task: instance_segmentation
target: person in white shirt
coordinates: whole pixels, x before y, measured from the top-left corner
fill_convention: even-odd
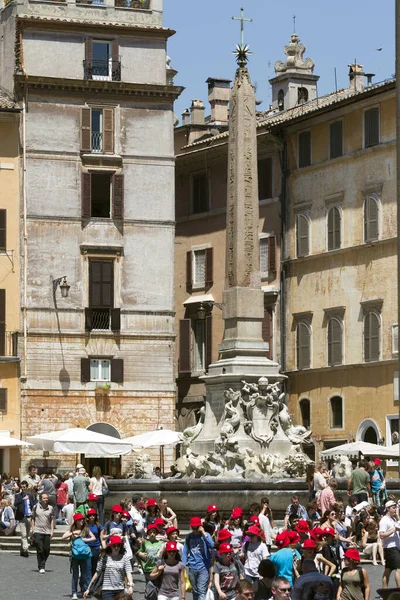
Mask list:
[[[62,515],[62,519],[64,520],[66,525],[71,525],[73,522],[73,515],[75,511],[73,496],[71,495],[72,496],[68,496],[68,503],[63,507],[61,511]],[[59,524],[58,521],[57,519],[57,524]]]
[[[140,506],[142,503],[142,498],[139,496],[132,496],[132,505],[129,511],[134,525],[135,525],[137,533],[140,535],[144,535],[144,520],[141,512],[140,511]]]
[[[324,463],[320,463],[314,475],[313,483],[314,487],[315,497],[318,498],[322,491],[322,490],[326,488],[328,484],[329,477],[327,473],[326,464]]]
[[[379,523],[379,534],[383,545],[384,551],[385,567],[382,580],[383,589],[388,587],[391,571],[395,570],[395,578],[396,586],[400,588],[400,537],[399,533],[400,527],[400,523],[396,517],[396,502],[391,500],[385,503],[386,513]]]
[[[265,543],[261,541],[261,532],[259,528],[255,526],[251,526],[245,533],[250,537],[250,541],[244,544],[242,550],[242,557],[244,560],[244,570],[246,579],[253,584],[260,579],[258,572],[258,568],[261,560],[268,558],[270,554]]]

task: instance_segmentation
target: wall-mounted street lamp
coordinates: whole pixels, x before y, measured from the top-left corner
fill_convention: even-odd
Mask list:
[[[222,303],[218,303],[213,301],[208,301],[206,302],[201,302],[199,307],[197,311],[197,318],[200,320],[204,320],[206,319],[206,315],[208,311],[212,310],[212,307],[215,306],[221,310],[222,312],[224,306]]]
[[[63,298],[67,298],[69,294],[70,285],[67,282],[66,276],[62,276],[62,277],[55,279],[52,278],[53,290],[53,294],[54,300],[56,295],[57,287],[60,287],[61,295]]]

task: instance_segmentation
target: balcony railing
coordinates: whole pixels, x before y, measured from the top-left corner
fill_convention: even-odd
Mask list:
[[[0,326],[0,357],[14,357],[18,356],[18,332],[14,331],[15,332],[6,331],[4,327]]]
[[[138,9],[149,9],[150,7],[150,0],[115,0],[115,7],[125,8]]]
[[[92,145],[91,143],[92,152],[102,152],[103,147],[102,138],[102,133],[100,132],[93,132],[93,130],[91,135],[92,139]]]
[[[88,331],[120,331],[120,308],[85,308],[85,330]]]
[[[84,79],[88,80],[121,81],[121,60],[83,60],[84,70]]]

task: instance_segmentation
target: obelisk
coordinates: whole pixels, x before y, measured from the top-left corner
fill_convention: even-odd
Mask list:
[[[208,374],[202,378],[206,384],[206,412],[204,426],[200,435],[191,445],[194,452],[201,454],[214,450],[214,443],[219,434],[225,408],[224,391],[230,388],[236,391],[242,388],[241,381],[256,382],[262,375],[273,382],[283,378],[279,373],[279,365],[267,359],[268,344],[262,340],[262,322],[264,315],[264,293],[261,288],[259,246],[259,221],[256,124],[256,98],[247,67],[249,49],[242,42],[236,49],[238,66],[230,98],[228,164],[228,195],[227,199],[225,289],[223,296],[223,318],[225,323],[223,343],[219,346],[220,359],[209,366]],[[245,432],[242,423],[236,435],[240,445],[258,448]]]

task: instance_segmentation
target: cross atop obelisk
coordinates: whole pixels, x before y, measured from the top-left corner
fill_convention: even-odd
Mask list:
[[[238,17],[232,16],[232,20],[235,20],[240,21],[240,29],[241,33],[240,42],[240,46],[243,47],[244,45],[244,22],[253,22],[253,18],[245,18],[244,15],[244,10],[242,7],[240,10],[240,16]]]

